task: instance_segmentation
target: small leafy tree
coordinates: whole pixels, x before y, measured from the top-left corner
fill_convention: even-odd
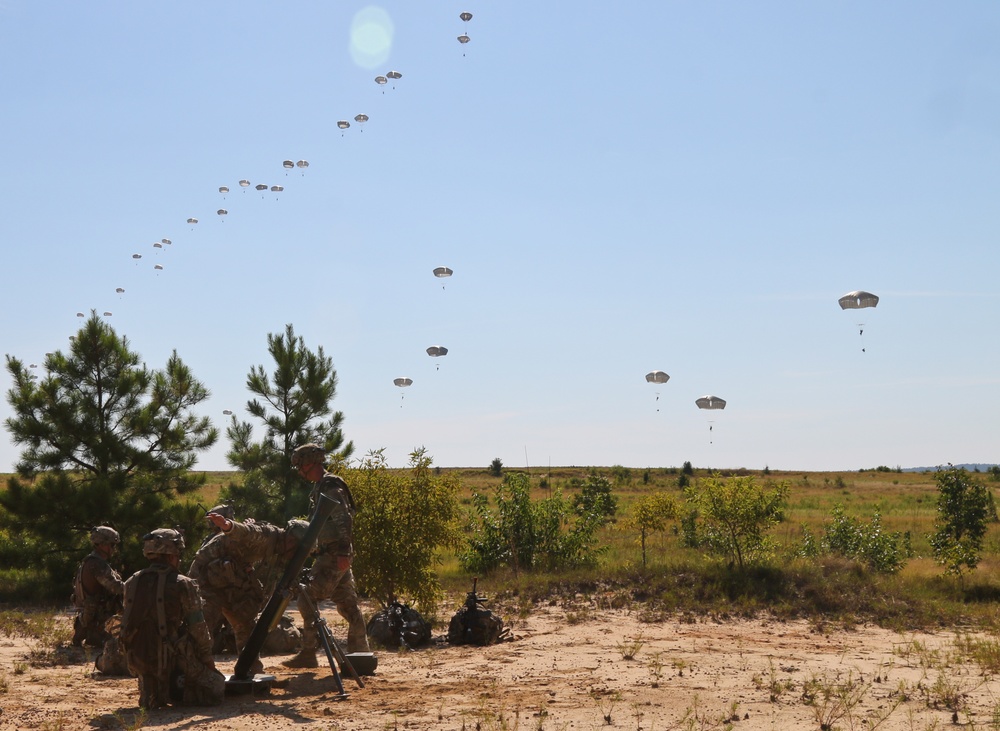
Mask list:
[[[264,486],[266,494],[281,496],[254,517],[277,522],[308,513],[308,487],[291,468],[291,453],[297,446],[312,442],[323,446],[334,466],[344,465],[353,452],[353,442],[345,442],[342,430],[343,414],[332,410],[331,404],[336,395],[337,375],[331,358],[326,356],[321,345],[314,352],[307,347],[303,338],[295,334],[293,326],[288,324],[284,333],[267,335],[268,351],[274,360],[274,370],[269,374],[262,364],[252,368],[247,377],[247,389],[257,397],[246,402],[247,412],[263,426],[263,435],[255,441],[253,424],[248,421],[241,422],[234,415],[225,433],[232,444],[227,456],[229,463],[257,485]],[[241,498],[239,484],[232,484],[223,497]]]
[[[344,476],[359,508],[354,527],[354,545],[356,553],[356,578],[360,592],[376,598],[385,607],[401,595],[408,597],[424,612],[433,611],[441,591],[435,568],[440,562],[439,549],[457,548],[459,540],[457,494],[461,484],[451,474],[435,475],[431,469],[432,460],[421,447],[410,453],[409,474],[388,470],[383,449],[369,452],[358,467],[345,472]]]
[[[493,459],[490,465],[489,470],[489,474],[494,477],[501,477],[503,473],[503,465],[502,461],[499,457]]]
[[[572,500],[573,511],[579,516],[592,516],[603,525],[614,520],[618,505],[618,498],[612,493],[612,483],[606,478],[593,471],[586,479],[581,487],[580,493],[574,496]]]
[[[596,545],[596,532],[605,519],[595,513],[576,514],[559,489],[550,497],[535,502],[531,500],[529,477],[522,473],[508,473],[494,491],[495,510],[490,508],[489,498],[482,493],[472,492],[473,512],[469,519],[467,548],[458,556],[464,570],[476,573],[490,572],[502,566],[508,566],[516,572],[536,569],[551,570],[594,565],[600,550]]]
[[[717,475],[685,488],[686,500],[697,516],[689,516],[698,525],[690,530],[697,533],[699,542],[713,552],[725,556],[742,572],[747,563],[756,562],[767,558],[771,552],[771,543],[766,534],[768,530],[782,520],[790,489],[786,483],[773,483],[758,485],[752,475],[724,479]]]
[[[182,507],[177,498],[198,489],[204,481],[190,472],[198,453],[214,445],[219,435],[207,417],[195,415],[194,410],[210,394],[174,351],[162,370],[151,370],[109,324],[93,313],[74,337],[68,352],[56,351],[46,356],[44,377],[39,378],[18,359],[8,355],[5,362],[14,384],[6,395],[14,414],[4,421],[14,443],[24,448],[17,464],[18,477],[10,479],[0,497],[0,526],[21,537],[19,556],[7,559],[33,567],[44,566],[53,581],[63,587],[75,564],[89,548],[89,528],[102,523],[116,527],[122,535],[125,561],[141,562],[135,537],[157,527],[198,525],[196,506]]]
[[[996,517],[991,494],[988,488],[966,470],[948,465],[948,469],[938,471],[935,476],[938,486],[936,531],[929,537],[935,559],[950,574],[963,580],[966,570],[974,570],[979,562],[988,520]]]
[[[827,551],[862,562],[875,571],[882,573],[896,573],[903,567],[910,552],[908,536],[899,532],[887,532],[882,525],[880,513],[877,509],[867,524],[854,517],[847,516],[842,505],[836,505],[833,510],[833,521],[827,526],[822,545]]]
[[[647,539],[653,533],[663,531],[666,527],[667,521],[676,519],[678,514],[678,503],[674,497],[663,492],[660,491],[645,495],[634,502],[629,513],[622,521],[622,528],[638,531],[641,550],[643,568],[647,567]]]

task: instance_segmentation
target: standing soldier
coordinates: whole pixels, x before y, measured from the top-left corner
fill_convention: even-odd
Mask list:
[[[157,529],[143,537],[143,554],[150,562],[150,566],[135,573],[126,583],[121,635],[129,668],[138,677],[139,705],[148,710],[169,704],[198,705],[215,705],[221,703],[225,692],[225,677],[215,668],[209,632],[204,619],[198,584],[177,571],[184,542],[180,532],[170,529]]]
[[[121,611],[123,592],[123,582],[120,576],[108,563],[120,543],[119,533],[107,526],[98,526],[91,530],[90,539],[95,549],[81,562],[75,577],[73,600],[78,612],[74,620],[74,633],[71,644],[78,647],[85,643],[93,647],[101,647],[112,637],[106,628],[107,621]]]
[[[302,520],[291,520],[284,529],[265,523],[241,523],[211,511],[206,517],[219,531],[196,552],[187,576],[197,581],[202,598],[206,623],[210,630],[219,626],[223,616],[234,631],[237,652],[242,651],[255,625],[256,618],[266,599],[264,588],[254,573],[255,565],[266,559],[277,557],[287,562],[291,558],[308,528],[308,523]],[[252,672],[260,672],[264,669],[258,658]]]
[[[335,603],[337,611],[349,624],[347,640],[348,653],[369,652],[365,622],[358,603],[357,593],[351,566],[354,554],[352,542],[355,507],[349,488],[342,478],[324,470],[325,451],[317,444],[306,444],[295,449],[291,458],[292,465],[304,479],[314,483],[310,499],[314,509],[321,494],[334,501],[334,509],[320,531],[317,541],[317,557],[309,572],[308,579],[302,590],[308,593],[316,605],[322,600],[329,599]],[[287,667],[296,668],[318,667],[317,654],[318,639],[315,629],[315,619],[300,600],[297,606],[303,618],[303,645],[299,654],[281,663]]]

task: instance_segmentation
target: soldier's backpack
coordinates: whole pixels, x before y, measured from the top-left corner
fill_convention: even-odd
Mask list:
[[[126,583],[126,610],[123,616],[120,638],[125,651],[129,669],[137,675],[163,675],[173,668],[176,640],[176,629],[179,625],[182,609],[176,571],[150,567],[141,571]]]
[[[465,603],[452,618],[449,624],[448,641],[452,644],[471,644],[481,646],[491,645],[508,638],[510,629],[505,629],[503,621],[489,610],[482,607],[487,599],[478,595],[476,591],[476,581],[474,578],[472,591],[468,593]]]
[[[390,604],[373,615],[367,625],[367,633],[369,638],[382,647],[395,649],[402,648],[412,649],[430,643],[432,632],[431,624],[427,621],[413,608],[394,599]]]

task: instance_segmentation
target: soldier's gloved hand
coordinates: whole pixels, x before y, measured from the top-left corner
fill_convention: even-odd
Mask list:
[[[337,555],[337,571],[345,572],[352,567],[351,566],[353,558],[351,555]]]

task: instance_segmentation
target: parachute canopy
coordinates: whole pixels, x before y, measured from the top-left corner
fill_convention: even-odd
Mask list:
[[[387,78],[384,76],[380,75],[375,77],[375,82],[379,85],[383,85],[387,83]]]
[[[402,74],[397,71],[389,71],[385,76],[389,79],[397,80],[401,78]]]
[[[361,113],[362,114],[357,114],[354,118],[357,123],[362,124],[368,121],[369,119],[368,115]]]
[[[108,311],[104,311],[103,314],[103,316],[107,317],[112,316],[112,312]]]
[[[398,377],[393,380],[394,385],[398,387],[407,387],[412,385],[412,379],[408,377]]]
[[[443,267],[438,267],[433,270],[433,273],[436,277],[443,278],[452,276],[453,270],[447,267],[441,266]]]
[[[285,169],[290,169],[294,167],[294,162],[290,160],[284,160],[282,164]]]
[[[465,44],[469,42],[470,41],[470,37],[466,34],[462,34],[457,37],[457,39],[460,43]]]
[[[838,302],[842,309],[858,309],[872,307],[876,307],[879,301],[879,297],[869,292],[863,291],[852,291],[839,298]]]
[[[462,12],[459,17],[463,21],[467,22],[472,19],[473,15],[469,12]]]
[[[670,376],[664,372],[657,369],[646,374],[645,378],[647,382],[660,384],[665,383],[669,380]]]
[[[160,241],[164,244],[168,245],[172,244],[172,241],[170,239],[164,238]]]
[[[133,260],[134,259],[141,259],[143,255],[136,253],[132,255]]]
[[[244,188],[249,187],[250,183],[250,181],[245,179],[239,181],[239,185]]]
[[[124,293],[125,291],[125,289],[121,287],[117,287],[115,291],[120,294]]]
[[[265,184],[256,184],[255,189],[259,191],[264,191],[268,190],[268,186]]]
[[[223,412],[224,415],[232,415],[233,412],[231,410],[227,409],[223,410]]]
[[[726,405],[726,401],[720,398],[711,395],[707,395],[696,399],[695,404],[701,409],[724,409]]]
[[[448,348],[441,346],[434,345],[426,349],[427,354],[433,357],[438,357],[447,355],[448,351]]]
[[[350,123],[346,120],[341,120],[337,122],[337,124],[338,128],[343,129],[341,130],[346,129],[350,127]]]
[[[220,193],[224,194],[229,192],[231,190],[226,186],[222,186],[218,189]]]
[[[219,209],[216,213],[220,216],[224,216],[228,214],[228,211],[225,209]]]
[[[296,162],[297,167],[301,168],[305,168],[309,167],[309,162],[303,159],[300,160]]]
[[[154,267],[155,270],[163,270],[163,266],[159,264],[156,264]]]
[[[188,224],[196,224],[198,223],[198,219],[196,218],[188,218],[187,221]]]
[[[157,242],[153,244],[154,249],[155,248],[161,248],[161,250],[163,246],[162,243],[158,242]]]
[[[284,190],[283,186],[279,185],[273,185],[270,190],[273,192],[281,192]]]

